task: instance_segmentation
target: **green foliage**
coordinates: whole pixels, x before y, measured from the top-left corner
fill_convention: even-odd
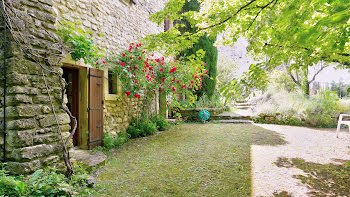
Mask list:
[[[249,40],[250,44],[248,49],[257,59],[262,61],[267,58],[267,63],[270,69],[291,61],[294,68],[301,68],[310,67],[320,61],[340,63],[348,67],[350,66],[350,41],[349,24],[350,14],[349,9],[350,5],[350,1],[338,0],[331,1],[319,0],[302,1],[298,0],[256,0],[252,1],[240,0],[215,1],[205,0],[201,1],[200,11],[196,12],[180,13],[181,7],[185,5],[183,1],[177,4],[178,0],[169,0],[164,10],[154,14],[154,18],[159,22],[165,19],[166,16],[170,15],[172,20],[181,20],[186,19],[196,31],[192,33],[187,32],[182,34],[180,30],[184,25],[178,25],[171,29],[171,31],[152,36],[152,43],[159,41],[166,44],[162,46],[164,50],[177,55],[176,51],[182,51],[181,45],[184,49],[191,48],[193,44],[202,36],[206,33],[212,37],[214,37],[221,33],[225,32],[224,43],[232,45],[240,37],[244,37]]]
[[[215,94],[211,97],[210,97],[205,94],[203,96],[198,99],[198,100],[193,103],[189,103],[185,101],[180,104],[185,108],[199,108],[197,109],[204,108],[224,108],[225,106],[225,105],[221,99],[220,94]]]
[[[108,59],[108,62],[113,63],[113,70],[118,76],[121,82],[121,85],[127,97],[142,98],[144,106],[148,106],[145,101],[149,101],[149,98],[153,98],[154,91],[158,90],[166,94],[168,101],[168,108],[179,107],[177,99],[180,97],[184,98],[190,101],[196,100],[195,90],[199,90],[202,85],[202,77],[206,77],[208,72],[204,67],[202,59],[206,53],[202,50],[198,50],[196,53],[186,57],[185,60],[176,60],[165,57],[156,58],[153,54],[149,54],[143,48],[142,44],[137,44],[131,43],[128,50],[124,50],[118,57]],[[132,129],[135,134],[139,131],[136,129]]]
[[[225,54],[219,54],[218,58],[217,69],[217,83],[216,88],[218,92],[223,86],[224,86],[235,78],[236,74],[237,70],[238,72],[238,67],[233,60],[233,59]]]
[[[141,137],[150,136],[148,135],[153,135],[157,130],[157,125],[151,121],[149,120],[143,120],[145,121],[141,121],[138,125],[140,129],[141,127],[143,132],[141,133]]]
[[[103,148],[106,150],[111,150],[117,147],[120,147],[128,141],[131,136],[126,132],[123,131],[118,133],[117,136],[112,136],[108,133],[110,132],[104,132],[104,141]]]
[[[293,82],[287,71],[283,70],[275,70],[270,74],[270,78],[269,82],[271,86],[271,88],[273,88],[276,90],[285,90],[288,92],[294,92],[298,90],[300,90],[299,89],[296,83]]]
[[[132,124],[133,125],[131,125],[127,128],[127,132],[130,136],[132,138],[137,138],[142,136],[142,134],[143,130],[138,127],[137,126]]]
[[[26,192],[26,188],[25,184],[21,179],[20,177],[10,176],[6,173],[8,173],[6,170],[2,169],[0,169],[0,196],[24,196]]]
[[[36,172],[31,175],[27,183],[30,185],[30,191],[31,189],[30,195],[33,196],[66,196],[68,195],[71,188],[70,189],[71,186],[66,182],[66,178],[63,174],[59,174],[54,171],[41,170],[37,170]]]
[[[249,70],[240,77],[238,79],[234,79],[227,83],[228,84],[223,85],[219,91],[221,95],[225,98],[225,104],[231,100],[236,100],[248,97],[254,90],[265,90],[267,86],[269,78],[267,70],[265,64],[257,63],[259,64],[252,64],[249,68]]]
[[[164,118],[158,115],[159,116],[154,116],[149,119],[156,125],[158,130],[160,131],[164,131],[168,129],[169,128],[169,124],[167,120]]]
[[[259,117],[254,121],[262,123],[270,123],[291,125],[319,127],[335,127],[337,123],[337,115],[340,111],[338,106],[339,100],[334,92],[325,91],[321,92],[317,95],[309,98],[305,97],[301,92],[296,92],[290,93],[285,90],[274,90],[271,88],[269,93],[257,102],[256,113]]]
[[[146,136],[153,135],[157,130],[157,124],[153,122],[150,119],[143,117],[138,119],[136,118],[134,118],[131,123],[127,130],[128,135],[129,134],[131,138],[146,137]]]
[[[144,116],[140,118],[134,118],[129,126],[127,130],[127,134],[132,138],[145,137],[151,135],[153,135],[157,130],[160,131],[164,131],[168,129],[169,128],[169,124],[166,119],[160,116],[152,116],[151,118],[147,118]]]
[[[197,42],[190,48],[181,52],[180,56],[189,56],[196,53],[198,50],[202,50],[206,52],[203,60],[205,63],[205,68],[209,71],[208,76],[203,76],[203,88],[196,92],[199,98],[205,94],[210,97],[214,94],[216,83],[217,64],[218,54],[217,48],[214,45],[217,37],[211,38],[206,34],[205,34],[199,38]],[[200,8],[200,5],[197,0],[190,0],[185,3],[183,10],[185,12],[196,11],[198,12]],[[181,22],[186,24],[183,30],[191,33],[195,33],[196,29],[191,23],[187,17],[186,19]]]
[[[54,169],[38,170],[28,177],[17,177],[8,175],[4,169],[0,170],[0,196],[16,196],[20,197],[25,196],[39,197],[46,196],[50,197],[61,196],[71,196],[73,193],[78,194],[76,193],[84,194],[88,193],[87,184],[88,173],[81,167],[76,165],[74,168],[76,170],[74,175],[68,180],[63,174],[59,173]]]
[[[69,53],[74,61],[79,61],[80,59],[84,59],[85,64],[89,63],[90,65],[94,66],[99,59],[103,57],[102,52],[94,45],[94,41],[91,38],[93,33],[89,31],[85,31],[77,26],[80,26],[80,22],[67,22],[63,21],[61,25],[59,25],[58,30],[58,34],[61,38],[64,44],[66,45],[68,53]]]

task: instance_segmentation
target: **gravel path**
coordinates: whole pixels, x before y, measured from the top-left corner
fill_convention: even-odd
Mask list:
[[[308,189],[297,179],[293,178],[293,175],[303,174],[302,170],[295,168],[291,168],[277,167],[274,163],[279,157],[296,158],[301,158],[306,161],[324,164],[329,163],[336,163],[335,159],[350,160],[350,134],[344,130],[340,133],[340,138],[335,138],[335,128],[333,132],[322,130],[311,129],[302,127],[257,124],[255,125],[278,132],[284,137],[288,144],[280,146],[265,146],[255,145],[251,148],[253,180],[253,196],[272,196],[273,192],[287,191],[294,196],[299,197],[307,196]]]

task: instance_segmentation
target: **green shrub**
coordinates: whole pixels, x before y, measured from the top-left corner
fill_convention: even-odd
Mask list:
[[[168,121],[164,118],[160,116],[154,116],[150,118],[151,121],[155,124],[156,124],[158,130],[160,131],[164,131],[168,129],[169,125]]]
[[[141,136],[143,137],[147,136],[152,135],[157,131],[157,127],[156,124],[149,120],[145,120],[139,123],[139,127],[141,130],[142,131]]]
[[[21,181],[19,177],[9,176],[5,170],[4,169],[0,169],[0,196],[24,196],[26,189],[25,183],[22,181]]]
[[[119,147],[121,146],[128,141],[131,136],[129,133],[125,132],[119,132],[117,136],[114,137],[112,136],[107,132],[105,132],[104,135],[104,147],[102,147],[106,150],[110,150],[116,148],[114,147]]]
[[[298,92],[290,92],[280,89],[278,92],[270,89],[269,95],[267,96],[259,102],[257,102],[256,112],[259,116],[255,120],[256,122],[265,123],[270,123],[292,125],[304,126],[321,127],[335,127],[337,123],[337,115],[342,111],[339,111],[339,100],[334,92],[327,91],[323,91],[316,95],[309,98],[307,98]],[[343,106],[340,108],[345,109],[345,107]]]
[[[130,125],[127,130],[127,132],[130,136],[132,138],[136,138],[141,137],[142,130],[140,129],[135,125]]]
[[[147,118],[133,119],[127,130],[127,134],[132,138],[144,137],[147,136],[152,135],[158,130],[163,131],[167,129],[168,128],[168,124],[166,120],[165,119],[158,116],[156,116],[149,119]]]
[[[70,196],[73,194],[81,193],[88,191],[87,185],[88,175],[85,169],[79,166],[75,165],[74,168],[76,173],[68,179],[63,174],[59,173],[54,169],[45,169],[47,170],[40,169],[34,172],[33,174],[26,178],[8,175],[6,170],[0,169],[0,196],[34,196],[32,197],[41,196]]]
[[[117,137],[114,143],[114,144],[115,147],[119,147],[123,145],[125,143],[130,139],[130,134],[126,133],[128,132],[122,131],[124,132],[119,132]]]
[[[68,196],[73,189],[71,185],[70,185],[66,182],[66,178],[63,174],[59,174],[54,171],[43,170],[41,169],[33,173],[29,178],[27,183],[30,191],[29,192],[31,196]]]
[[[104,136],[103,143],[104,148],[108,150],[112,149],[116,146],[114,146],[114,141],[115,141],[113,137],[107,132],[104,132]]]

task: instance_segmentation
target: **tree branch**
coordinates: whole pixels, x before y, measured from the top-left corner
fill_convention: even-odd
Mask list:
[[[274,44],[266,43],[265,42],[264,46],[269,46],[283,48],[287,47],[290,48],[295,48],[302,49],[308,51],[310,51],[315,54],[319,56],[317,57],[321,60],[324,60],[329,62],[333,62],[342,64],[346,66],[350,66],[350,60],[348,61],[342,62],[336,59],[332,59],[330,56],[330,55],[325,54],[325,55],[320,54],[312,49],[304,47],[298,46],[283,46]],[[350,54],[346,53],[337,53],[335,54],[344,57],[350,57]],[[325,56],[326,55],[328,56]]]
[[[317,75],[323,70],[327,67],[328,67],[328,65],[324,65],[322,64],[321,68],[315,73],[312,79],[312,80],[309,81],[309,83],[313,83],[311,82],[315,81]]]
[[[247,4],[243,6],[239,9],[231,16],[220,22],[206,27],[202,28],[199,29],[198,32],[208,29],[221,25],[225,23],[231,19],[235,16],[240,12],[248,7],[257,0],[251,0],[251,1],[247,3]]]
[[[288,73],[293,81],[300,87],[302,86],[300,82],[296,79],[295,78],[290,70],[288,65],[286,65],[286,68]],[[297,76],[298,78],[298,74],[296,74]]]
[[[250,24],[247,30],[249,30],[256,20],[257,18],[263,10],[269,6],[273,3],[275,4],[271,7],[275,6],[278,0],[273,0],[267,4],[266,5],[261,7],[259,6],[261,8],[256,15],[253,20]]]

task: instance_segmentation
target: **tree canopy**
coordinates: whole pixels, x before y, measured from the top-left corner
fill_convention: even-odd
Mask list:
[[[156,35],[149,36],[147,39],[151,43],[155,41],[161,41],[157,47],[163,48],[168,54],[177,53],[178,49],[189,47],[201,36],[205,33],[213,37],[225,31],[225,36],[224,40],[226,44],[233,44],[238,38],[243,36],[250,41],[249,51],[257,58],[263,59],[267,56],[269,57],[268,66],[277,66],[292,60],[295,67],[309,66],[322,60],[326,62],[335,62],[350,68],[350,0],[344,0],[238,0],[201,0],[201,8],[199,12],[192,12],[180,13],[186,0],[170,0],[162,11],[155,13],[151,18],[160,25],[167,16],[171,20],[179,20],[185,18],[196,27],[196,32],[180,33],[181,24],[176,24],[170,31]]]

